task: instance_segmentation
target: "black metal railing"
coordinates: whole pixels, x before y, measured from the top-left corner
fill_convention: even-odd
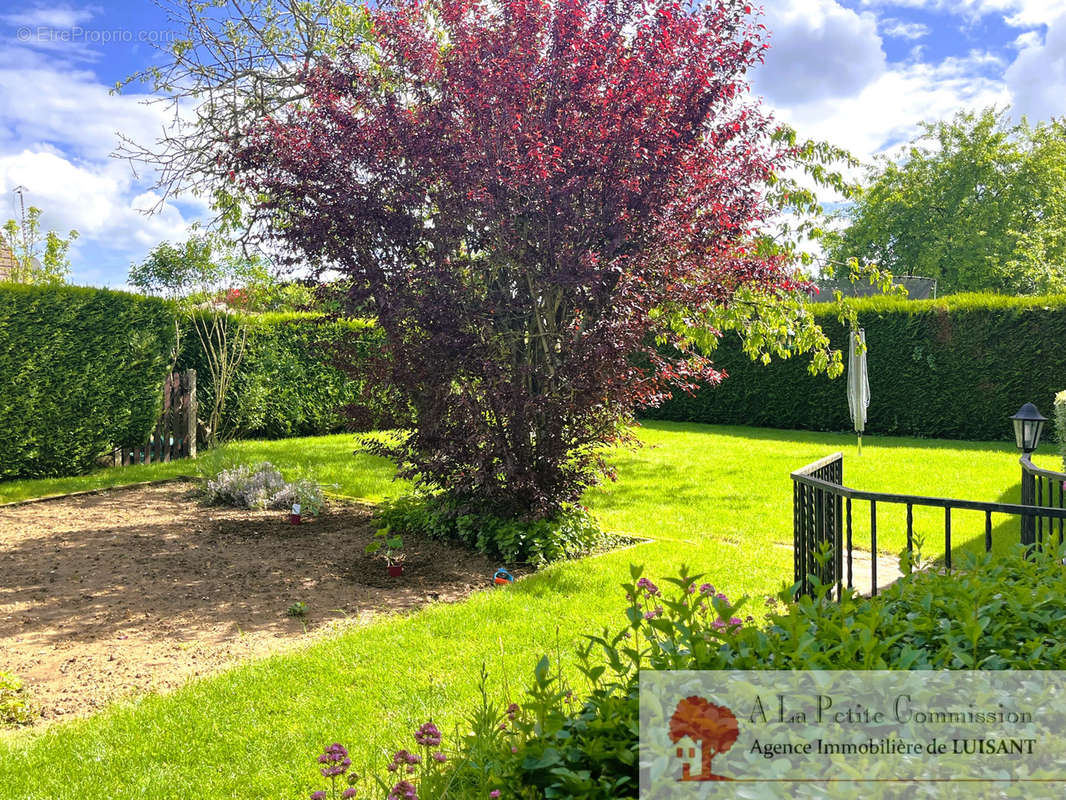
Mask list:
[[[1029,455],[1023,455],[1020,461],[1022,468],[1021,501],[1025,505],[1034,506],[1044,509],[1061,509],[1066,508],[1064,501],[1066,474],[1039,468],[1032,464]],[[1045,535],[1052,536],[1057,534],[1058,542],[1062,544],[1064,535],[1064,517],[1047,518],[1043,515],[1022,517],[1022,543],[1029,545],[1043,543]]]
[[[794,571],[798,581],[803,580],[802,593],[811,593],[811,576],[816,576],[822,584],[840,583],[844,548],[841,537],[843,528],[842,521],[843,495],[834,489],[842,488],[843,454],[838,452],[806,466],[792,474],[794,495],[793,502],[795,539],[794,554]],[[852,573],[851,506],[848,502],[847,541],[849,587]]]
[[[952,510],[980,511],[984,513],[984,549],[991,552],[993,541],[992,513],[1020,517],[1021,542],[1028,546],[1038,545],[1048,536],[1056,534],[1062,544],[1066,515],[1063,484],[1066,475],[1034,467],[1027,455],[1022,457],[1022,504],[1015,504],[857,490],[843,485],[843,454],[838,452],[791,473],[794,491],[794,577],[801,594],[813,594],[813,576],[823,585],[836,585],[837,598],[845,586],[854,589],[853,503],[868,502],[870,515],[870,593],[878,592],[878,506],[885,504],[906,506],[906,547],[909,554],[914,552],[914,511],[915,506],[942,508],[944,512],[944,568],[952,569]]]

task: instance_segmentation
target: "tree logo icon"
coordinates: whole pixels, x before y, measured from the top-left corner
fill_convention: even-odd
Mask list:
[[[717,755],[728,751],[738,739],[739,731],[737,719],[728,707],[716,705],[698,696],[691,696],[680,701],[670,721],[669,732],[670,740],[678,746],[676,754],[684,762],[680,781],[732,780],[727,777],[713,774],[711,768],[712,759]],[[700,754],[700,771],[692,775],[692,764],[696,756],[695,751],[698,747]]]

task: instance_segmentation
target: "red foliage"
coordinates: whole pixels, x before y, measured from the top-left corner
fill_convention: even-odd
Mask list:
[[[250,299],[248,291],[243,289],[235,288],[226,290],[222,299],[226,306],[233,308],[246,308],[249,304]]]
[[[276,235],[302,256],[351,277],[353,307],[371,304],[387,336],[387,353],[380,375],[405,392],[416,410],[416,428],[399,450],[409,475],[513,514],[549,514],[576,497],[601,466],[596,450],[621,436],[621,425],[638,405],[659,403],[671,387],[719,377],[707,360],[681,346],[675,356],[661,356],[651,345],[655,336],[678,343],[659,311],[726,305],[740,286],[781,286],[790,278],[784,264],[757,256],[747,244],[765,215],[762,188],[786,155],[769,143],[772,121],[746,98],[746,69],[762,58],[761,30],[740,0],[693,5],[656,0],[640,3],[616,0],[440,0],[434,3],[405,0],[370,9],[375,46],[342,53],[307,68],[305,102],[243,134],[229,158],[240,181],[267,197],[263,208],[274,215]]]

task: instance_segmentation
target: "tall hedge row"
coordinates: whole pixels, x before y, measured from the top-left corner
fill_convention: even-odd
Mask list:
[[[29,286],[0,283],[0,479],[71,474],[90,469],[96,458],[116,444],[146,440],[158,417],[164,381],[174,346],[173,307],[165,301],[107,290],[66,286]]]
[[[1012,438],[1008,417],[1029,400],[1050,417],[1055,394],[1066,386],[1066,296],[1014,298],[990,295],[958,295],[930,301],[910,301],[882,297],[855,301],[867,342],[871,397],[866,431],[872,433],[987,440]],[[844,375],[834,380],[806,373],[807,361],[799,356],[764,366],[747,359],[736,342],[725,340],[713,356],[729,377],[717,387],[702,389],[693,396],[678,393],[661,408],[646,411],[646,418],[831,431],[851,430]],[[846,351],[847,335],[830,308],[818,306],[813,310],[835,346]]]
[[[227,435],[248,438],[276,438],[333,433],[351,426],[344,409],[354,406],[362,408],[368,425],[389,418],[390,411],[384,398],[368,389],[364,382],[351,378],[333,363],[342,350],[358,360],[379,346],[380,330],[365,320],[334,320],[310,314],[272,313],[228,317],[230,327],[240,325],[247,328],[247,345],[227,397],[222,429]],[[202,411],[214,388],[201,341],[189,319],[184,323],[178,368],[196,368]]]

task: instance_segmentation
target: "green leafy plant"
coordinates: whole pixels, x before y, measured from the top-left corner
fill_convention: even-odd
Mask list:
[[[375,532],[373,540],[366,546],[365,551],[368,555],[380,555],[390,567],[402,563],[406,557],[403,551],[404,544],[401,536],[393,532],[390,526],[386,525]]]
[[[287,615],[293,617],[301,618],[306,616],[308,609],[307,604],[301,601],[297,601],[288,607],[287,611]]]
[[[913,549],[905,548],[898,553],[900,570],[903,575],[909,575],[913,572],[926,568],[928,565],[922,554],[925,540],[923,535],[914,531],[913,538]]]
[[[203,311],[200,307],[222,288],[269,279],[268,275],[255,259],[248,259],[219,237],[195,235],[178,247],[164,241],[156,246],[142,263],[131,267],[128,282],[143,292],[158,294],[180,304],[186,313],[176,321],[180,339],[180,321],[187,319],[206,357],[201,379],[203,395],[198,406],[207,413],[202,420],[208,445],[214,446],[235,433],[224,427],[226,401],[246,351],[248,329],[223,309]]]
[[[380,329],[369,319],[335,319],[312,313],[272,312],[268,313],[229,313],[229,325],[240,325],[248,331],[244,357],[237,366],[222,411],[222,426],[238,438],[260,437],[271,438],[332,433],[350,429],[366,430],[408,424],[411,411],[387,391],[371,387],[363,373],[380,354],[382,337]],[[179,369],[195,368],[199,375],[208,376],[210,355],[197,336],[184,336],[178,359]],[[332,354],[343,347],[349,359],[344,370],[338,366]],[[199,308],[186,315],[204,315],[216,312]],[[184,328],[192,325],[191,319],[185,319]]]
[[[36,716],[20,679],[9,673],[0,670],[0,726],[14,726],[30,724]]]
[[[71,245],[79,236],[78,231],[70,230],[65,238],[52,229],[43,234],[40,223],[41,209],[32,205],[26,209],[23,202],[20,219],[9,219],[0,229],[0,239],[14,257],[15,267],[7,279],[16,283],[43,285],[64,284],[69,276],[71,267],[68,253]],[[22,201],[21,187],[18,191]]]

